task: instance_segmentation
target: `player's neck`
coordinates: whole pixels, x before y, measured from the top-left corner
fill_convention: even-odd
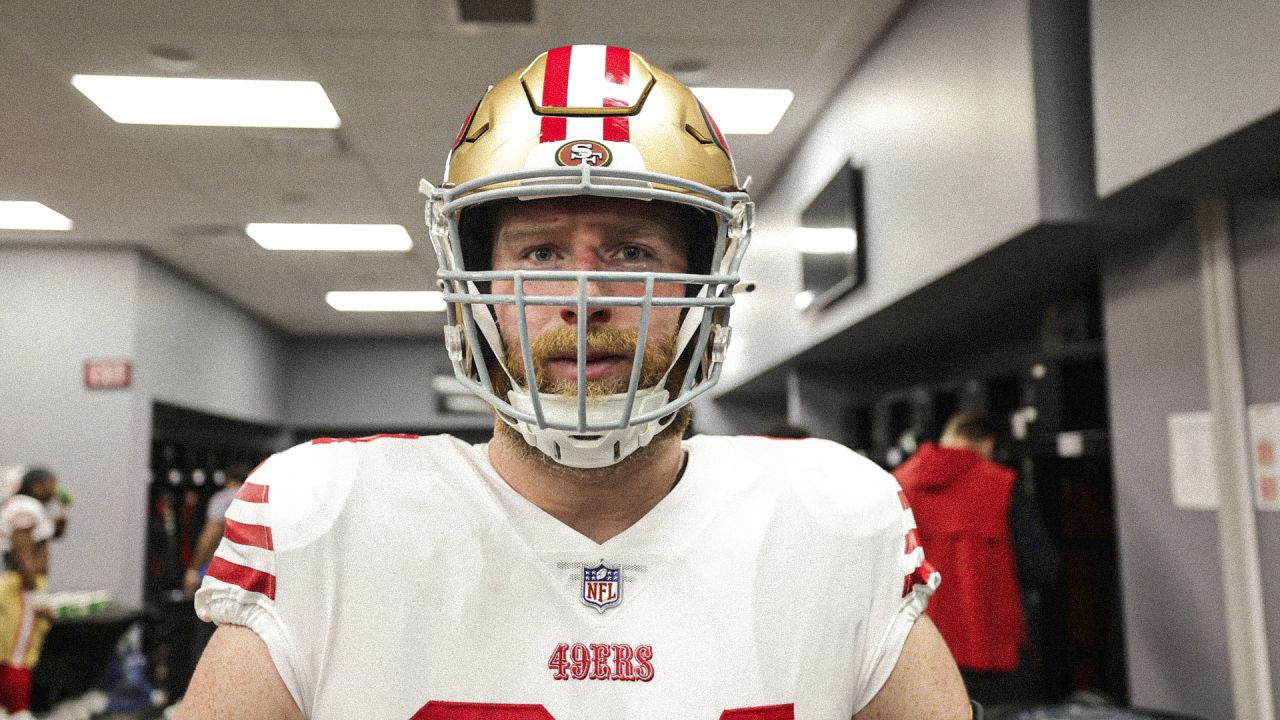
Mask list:
[[[578,532],[598,543],[602,543],[624,531],[642,518],[670,492],[680,474],[684,458],[679,435],[657,437],[649,445],[616,465],[592,470],[580,470],[556,465],[532,454],[539,451],[529,448],[518,435],[498,430],[489,445],[489,458],[496,471],[516,492]]]

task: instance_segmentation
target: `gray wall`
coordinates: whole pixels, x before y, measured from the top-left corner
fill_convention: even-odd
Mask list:
[[[140,263],[137,309],[138,341],[136,351],[139,387],[153,399],[222,416],[268,424],[284,422],[285,392],[282,382],[287,343],[276,333],[218,297],[145,258]]]
[[[152,405],[162,402],[210,414],[267,425],[336,428],[485,429],[492,419],[440,417],[436,412],[430,377],[450,372],[439,341],[289,341],[229,303],[133,250],[55,250],[32,247],[0,249],[0,467],[21,463],[48,464],[76,496],[70,532],[56,548],[51,584],[54,589],[108,589],[122,602],[135,606],[141,601]],[[132,386],[125,390],[89,391],[82,385],[85,359],[131,359],[134,369]]]
[[[236,308],[130,250],[67,250],[30,247],[0,249],[0,422],[0,464],[36,463],[49,465],[75,497],[69,535],[55,547],[52,589],[106,589],[127,606],[141,603],[152,402],[161,401],[227,417],[269,423],[283,422],[284,341]],[[133,384],[124,390],[90,391],[83,386],[84,360],[106,358],[133,361]]]
[[[1280,44],[1274,40],[1280,24],[1280,3],[1253,0],[1122,0],[1091,0],[1098,195],[1106,197],[1226,135],[1280,109]]]
[[[1236,203],[1234,220],[1242,337],[1247,403],[1280,403],[1280,364],[1277,360],[1277,351],[1280,347],[1280,200],[1273,198],[1243,198]],[[1276,705],[1280,708],[1280,587],[1276,583],[1275,569],[1280,566],[1280,512],[1258,513],[1257,522],[1273,688],[1276,692]]]
[[[874,314],[1036,226],[1088,222],[1096,204],[1190,157],[1274,118],[1280,105],[1280,50],[1272,36],[1280,23],[1280,5],[1242,0],[1211,4],[1186,0],[1089,3],[1088,27],[1068,3],[992,1],[951,3],[917,0],[908,9],[832,100],[831,107],[796,150],[795,161],[761,202],[756,241],[743,270],[761,289],[741,299],[717,411],[700,413],[712,430],[736,430],[754,402],[776,415],[778,402],[762,386],[778,384],[788,363],[822,361],[804,354],[822,340],[840,333],[856,338]],[[1212,512],[1174,509],[1169,484],[1167,418],[1171,412],[1207,409],[1196,243],[1185,228],[1137,239],[1104,229],[1103,295],[1124,612],[1133,703],[1214,718],[1230,717],[1232,704],[1216,519]],[[868,284],[818,317],[796,311],[791,300],[800,289],[798,264],[787,237],[805,203],[847,158],[866,166]],[[1240,300],[1248,403],[1280,402],[1280,317],[1280,203],[1249,198],[1235,203]],[[824,382],[801,369],[788,414],[795,420],[831,412]],[[1280,516],[1265,513],[1258,521],[1264,575],[1280,561]],[[1273,676],[1280,665],[1280,588],[1266,588]],[[1125,228],[1162,219],[1127,203],[1109,203],[1107,220]],[[1089,37],[1094,55],[1089,57],[1046,27]],[[1218,163],[1197,164],[1200,177],[1180,179],[1184,188],[1216,179],[1206,172]],[[1269,159],[1277,149],[1260,143],[1256,150]]]
[[[443,349],[443,340],[302,340],[291,343],[284,385],[287,391],[286,413],[290,425],[303,428],[351,428],[361,430],[384,428],[427,430],[482,429],[492,427],[492,417],[448,417],[437,412],[435,396],[431,389],[431,379],[438,375],[452,376],[452,370]]]
[[[1207,408],[1196,245],[1186,228],[1165,236],[1148,239],[1108,258],[1104,276],[1113,438],[1132,695],[1137,703],[1199,713],[1211,718],[1230,717],[1232,704],[1216,521],[1213,512],[1174,509],[1169,495],[1167,413]],[[1280,24],[1280,5],[1247,0],[1207,3],[1186,0],[1119,2],[1091,2],[1097,186],[1099,194],[1108,199],[1160,176],[1163,187],[1177,187],[1184,194],[1232,186],[1232,175],[1249,176],[1233,163],[1232,144],[1249,136],[1248,154],[1258,178],[1276,171],[1265,169],[1278,148],[1267,130],[1280,108],[1280,50],[1273,37]],[[1280,369],[1274,359],[1280,343],[1280,282],[1280,208],[1274,199],[1240,198],[1232,202],[1247,403],[1280,402]],[[1280,590],[1267,580],[1280,558],[1280,516],[1260,512],[1257,519],[1273,689],[1280,688]]]
[[[824,339],[852,327],[870,315],[1042,222],[1068,219],[1091,208],[1086,182],[1087,155],[1078,141],[1074,157],[1063,154],[1087,129],[1085,103],[1075,103],[1076,119],[1060,114],[1064,103],[1044,105],[1059,90],[1081,93],[1061,72],[1043,80],[1038,94],[1033,58],[1058,57],[1070,49],[1080,75],[1088,71],[1080,51],[1047,36],[1062,23],[1032,23],[1032,9],[1055,16],[1072,3],[1049,4],[1024,0],[985,0],[961,3],[924,0],[913,3],[832,100],[831,105],[796,151],[794,161],[760,204],[757,232],[742,272],[745,279],[760,281],[758,291],[742,298],[720,396]],[[865,167],[867,278],[865,286],[819,315],[799,313],[792,302],[800,288],[798,260],[787,235],[798,223],[799,212],[843,163],[849,160]],[[1040,109],[1059,111],[1052,122],[1037,122]],[[1070,169],[1076,180],[1046,171]],[[1070,134],[1047,142],[1046,135],[1069,130]]]
[[[1216,512],[1174,507],[1171,496],[1167,420],[1169,413],[1208,410],[1197,245],[1189,223],[1168,234],[1126,244],[1109,255],[1104,268],[1106,343],[1126,631],[1131,691],[1135,704],[1216,718],[1231,717],[1232,700]],[[1234,202],[1233,218],[1247,403],[1280,403],[1280,370],[1275,361],[1275,348],[1280,347],[1280,292],[1275,278],[1280,271],[1280,201],[1252,198]],[[1280,589],[1266,580],[1280,561],[1280,517],[1275,513],[1257,513],[1258,535],[1274,688],[1280,686]]]
[[[136,497],[146,483],[146,452],[133,420],[140,406],[138,389],[90,391],[83,384],[83,365],[87,359],[132,359],[135,355],[137,332],[136,301],[139,281],[138,256],[132,251],[60,250],[0,248],[0,464],[39,464],[51,467],[74,496],[70,530],[52,551],[51,589],[59,590],[109,589],[119,598],[135,604],[140,594],[145,503]]]
[[[1143,706],[1183,711],[1207,718],[1224,718],[1232,703],[1221,587],[1216,517],[1211,511],[1174,509],[1169,478],[1168,414],[1209,409],[1206,391],[1196,241],[1187,226],[1168,236],[1134,244],[1108,258],[1103,277],[1106,348],[1126,646],[1132,701]]]

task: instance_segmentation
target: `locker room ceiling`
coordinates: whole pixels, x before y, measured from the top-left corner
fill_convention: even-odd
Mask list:
[[[0,243],[46,246],[136,247],[288,335],[387,337],[438,335],[443,315],[410,313],[339,313],[324,302],[326,291],[434,289],[434,259],[423,224],[417,179],[440,180],[447,149],[466,112],[487,86],[548,48],[570,42],[615,44],[635,48],[661,67],[706,66],[683,77],[693,85],[790,88],[796,99],[772,136],[730,136],[740,174],[753,176],[751,191],[761,198],[814,116],[899,8],[903,0],[816,0],[787,4],[769,0],[737,0],[714,12],[680,0],[601,4],[592,0],[537,0],[533,24],[464,23],[453,0],[5,0],[0,9],[0,200],[37,200],[74,220],[72,232],[0,231]],[[311,80],[322,84],[343,121],[338,131],[176,127],[116,124],[70,85],[77,73]],[[407,253],[269,252],[242,233],[247,222],[398,223],[409,229],[415,248]],[[193,54],[193,66],[176,72],[155,55]]]

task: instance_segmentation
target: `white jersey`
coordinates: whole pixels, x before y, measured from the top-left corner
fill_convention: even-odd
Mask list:
[[[446,437],[383,436],[349,441],[321,440],[275,455],[248,479],[227,514],[226,533],[195,602],[202,619],[248,626],[263,638],[281,678],[306,717],[316,720],[371,718],[394,720],[651,720],[655,718],[765,720],[849,718],[875,695],[893,669],[908,632],[938,583],[915,540],[914,522],[894,479],[869,461],[837,444],[819,440],[698,437],[685,442],[689,457],[681,482],[638,523],[602,544],[583,536],[517,494],[492,470],[485,447]]]
[[[55,535],[55,522],[48,514],[45,507],[38,499],[25,495],[17,494],[4,501],[0,508],[0,551],[8,552],[12,549],[11,536],[16,530],[31,529],[33,541],[37,543],[48,540]]]

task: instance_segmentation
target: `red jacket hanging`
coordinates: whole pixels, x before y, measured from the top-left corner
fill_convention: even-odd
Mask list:
[[[943,575],[944,583],[930,601],[927,610],[960,667],[971,670],[1006,671],[1017,669],[1020,649],[1027,638],[1008,516],[1016,475],[1013,469],[988,460],[969,450],[945,448],[927,442],[912,457],[893,471],[909,500],[929,562]]]

